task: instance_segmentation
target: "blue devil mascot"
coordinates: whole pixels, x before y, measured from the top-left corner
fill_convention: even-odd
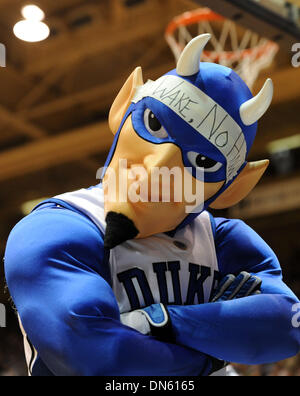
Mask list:
[[[40,204],[12,230],[6,247],[5,264],[7,284],[17,310],[24,338],[29,374],[35,376],[208,376],[215,372],[224,373],[227,362],[250,364],[271,363],[296,355],[300,348],[300,331],[292,319],[300,301],[283,282],[281,267],[274,253],[260,237],[242,221],[212,217],[208,208],[221,209],[231,207],[245,198],[256,185],[268,166],[268,161],[247,162],[247,157],[255,138],[258,121],[270,106],[273,95],[273,85],[270,78],[255,98],[236,72],[214,63],[199,63],[199,59],[211,36],[206,34],[192,40],[183,52],[175,69],[157,80],[144,83],[141,68],[137,68],[129,78],[117,97],[110,111],[109,124],[115,138],[104,169],[102,182],[97,186],[57,196]],[[149,187],[157,169],[168,170],[173,177],[169,184],[157,182],[162,189],[151,195]],[[128,187],[125,191],[121,182],[115,183],[115,195],[110,191],[114,180],[122,177]],[[178,182],[177,172],[182,175],[185,183]]]

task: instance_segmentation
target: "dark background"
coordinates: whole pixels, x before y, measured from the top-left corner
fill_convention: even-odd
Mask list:
[[[0,252],[3,258],[7,238],[12,228],[24,215],[22,205],[26,202],[97,184],[96,171],[103,165],[112,140],[107,124],[107,117],[111,103],[125,80],[137,65],[142,65],[145,79],[156,79],[175,66],[174,58],[163,37],[165,28],[172,18],[184,12],[200,6],[192,0],[150,0],[138,1],[104,0],[91,1],[87,0],[41,0],[33,2],[44,10],[47,22],[51,29],[51,38],[41,43],[31,44],[20,41],[12,34],[12,27],[21,17],[20,10],[27,2],[16,0],[0,0],[0,42],[7,46],[7,67],[0,69]],[[258,136],[250,155],[250,160],[271,159],[271,166],[259,187],[265,191],[283,181],[289,181],[300,188],[299,152],[297,146],[287,150],[283,146],[284,156],[271,154],[267,144],[277,139],[299,136],[300,70],[291,66],[292,53],[285,48],[281,48],[273,65],[267,70],[263,71],[253,89],[254,94],[259,91],[268,75],[273,78],[276,90],[272,107],[260,123]],[[286,283],[300,296],[300,247],[299,242],[300,202],[294,196],[294,204],[290,206],[288,193],[282,199],[282,204],[269,213],[246,215],[247,201],[239,209],[240,216],[264,238],[275,251],[281,262]],[[7,307],[7,328],[0,330],[0,375],[26,375],[22,346],[22,340],[15,315],[4,291],[4,272],[0,265],[0,302]],[[270,367],[253,367],[237,366],[238,370],[245,375],[299,375],[300,362],[296,358]],[[235,211],[214,213],[220,216],[235,217]]]

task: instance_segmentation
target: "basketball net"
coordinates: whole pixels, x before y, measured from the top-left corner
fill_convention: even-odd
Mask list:
[[[261,37],[256,33],[250,30],[245,31],[235,23],[214,12],[207,8],[197,9],[197,10],[185,13],[174,19],[167,27],[165,36],[177,62],[186,45],[196,36],[206,33],[210,33],[212,37],[210,41],[210,50],[204,51],[202,61],[217,63],[229,67],[238,73],[251,89],[262,70],[269,67],[272,63],[279,49],[277,44],[265,38]]]

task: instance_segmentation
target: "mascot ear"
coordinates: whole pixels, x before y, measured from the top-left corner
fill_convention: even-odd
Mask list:
[[[269,160],[248,163],[240,174],[228,189],[213,202],[210,206],[213,209],[225,209],[233,206],[237,204],[245,198],[252,191],[259,181],[265,172],[269,164]]]
[[[116,134],[125,115],[127,111],[136,92],[136,89],[144,84],[143,79],[142,71],[141,67],[137,67],[128,79],[119,93],[114,102],[111,108],[109,116],[109,126],[114,135]]]

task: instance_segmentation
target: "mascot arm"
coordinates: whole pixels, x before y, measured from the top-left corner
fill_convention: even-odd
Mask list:
[[[192,306],[174,306],[168,307],[175,337],[178,344],[187,346],[223,360],[245,364],[258,364],[279,361],[295,355],[300,351],[300,335],[299,328],[292,327],[292,319],[296,311],[292,308],[299,303],[298,299],[283,282],[281,268],[275,255],[266,243],[251,229],[241,221],[216,219],[216,245],[220,272],[224,276],[228,274],[237,274],[242,271],[246,271],[262,279],[262,294],[229,301]]]
[[[64,209],[52,208],[35,211],[16,226],[9,237],[5,258],[5,269],[8,286],[25,330],[30,340],[37,350],[40,358],[54,375],[83,375],[87,376],[106,375],[190,375],[208,374],[211,369],[211,362],[205,355],[184,347],[163,343],[152,337],[147,337],[121,324],[118,306],[110,286],[99,273],[108,273],[103,266],[103,240],[97,228],[86,218],[77,213]]]

